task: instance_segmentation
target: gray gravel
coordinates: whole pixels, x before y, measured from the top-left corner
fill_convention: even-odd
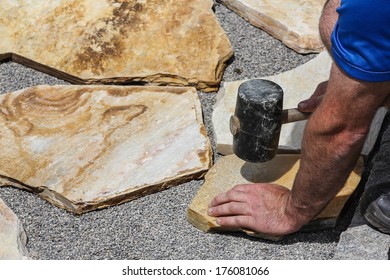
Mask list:
[[[30,256],[35,259],[219,259],[332,259],[341,232],[347,228],[353,214],[353,208],[342,217],[341,222],[335,229],[313,233],[296,233],[279,242],[270,242],[248,237],[242,234],[206,234],[195,228],[185,220],[187,207],[204,181],[191,181],[191,182],[117,206],[77,216],[54,206],[35,195],[27,192],[8,187],[0,188],[0,196],[19,217],[28,235],[28,248]],[[222,5],[216,4],[216,12],[233,45],[235,56],[226,70],[224,76],[224,81],[258,77],[282,72],[293,68],[311,59],[315,55],[299,55],[262,31],[252,26]],[[11,62],[0,64],[0,92],[2,93],[40,84],[67,84],[60,80]],[[215,101],[215,93],[199,93],[204,111],[205,122],[211,138],[211,118],[212,106]]]

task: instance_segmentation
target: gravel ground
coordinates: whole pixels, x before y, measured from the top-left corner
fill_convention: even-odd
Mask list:
[[[299,233],[289,236],[278,242],[272,242],[251,238],[241,234],[206,234],[193,227],[186,219],[187,207],[204,181],[199,180],[186,183],[121,205],[76,216],[54,206],[35,195],[27,192],[8,187],[0,188],[0,196],[19,217],[28,235],[28,248],[30,256],[34,259],[117,259],[233,259],[332,259],[341,232],[346,229],[353,214],[353,208],[342,217],[341,222],[335,229],[312,233]],[[215,5],[216,14],[232,42],[235,54],[224,74],[224,81],[229,81],[246,78],[254,78],[286,71],[311,59],[316,55],[299,55],[262,31],[250,25],[244,20],[220,4]],[[40,84],[67,84],[60,80],[11,62],[0,63],[0,92],[2,93]],[[211,117],[212,107],[215,101],[215,93],[199,93],[204,111],[204,119],[211,139]]]

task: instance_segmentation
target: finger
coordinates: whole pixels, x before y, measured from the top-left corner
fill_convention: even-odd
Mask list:
[[[227,192],[221,194],[217,196],[210,202],[209,207],[211,207],[223,204],[234,201],[239,201],[237,202],[244,201],[245,199],[245,193],[241,191],[238,191],[234,189],[232,189]]]
[[[313,96],[310,98],[306,100],[302,101],[298,104],[298,110],[302,112],[314,112],[317,108],[321,102],[323,98],[323,95],[319,96]]]
[[[326,81],[319,84],[310,98],[306,100],[301,101],[298,105],[298,110],[302,112],[311,112],[315,111],[315,110],[321,102],[325,93],[326,93],[328,81]]]
[[[211,216],[217,217],[222,216],[246,215],[250,214],[249,213],[248,206],[246,203],[240,202],[230,202],[228,203],[227,203],[212,207],[209,208],[208,213]]]
[[[253,222],[251,217],[249,216],[228,216],[226,217],[219,217],[216,221],[217,224],[223,227],[232,228],[239,228],[237,229],[246,228],[250,228]]]

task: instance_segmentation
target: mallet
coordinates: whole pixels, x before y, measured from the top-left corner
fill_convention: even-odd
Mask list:
[[[271,160],[276,154],[278,146],[280,133],[282,124],[308,119],[310,114],[300,112],[296,109],[290,109],[282,110],[283,104],[283,91],[281,87],[272,81],[260,79],[253,79],[245,82],[241,84],[238,90],[237,101],[234,115],[230,118],[230,129],[233,136],[233,152],[240,158],[249,162],[265,162]]]

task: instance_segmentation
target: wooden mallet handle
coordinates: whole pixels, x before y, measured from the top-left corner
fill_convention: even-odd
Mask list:
[[[281,122],[283,124],[299,121],[305,120],[309,118],[311,114],[312,113],[306,113],[300,112],[297,108],[293,108],[291,109],[286,109],[282,111]]]

